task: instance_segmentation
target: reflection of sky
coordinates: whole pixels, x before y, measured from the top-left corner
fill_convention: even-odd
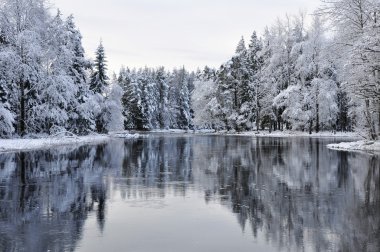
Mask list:
[[[169,68],[184,65],[192,70],[207,65],[217,67],[229,58],[234,51],[238,41],[243,34],[248,40],[253,30],[262,32],[265,26],[274,22],[277,17],[282,17],[287,13],[296,13],[301,9],[312,11],[318,6],[320,0],[234,0],[119,0],[95,1],[91,0],[51,0],[66,15],[73,13],[84,38],[83,42],[88,55],[92,56],[101,37],[107,50],[110,70],[118,72],[121,65],[134,67],[163,65]]]
[[[186,197],[180,197],[172,195],[166,195],[163,199],[154,200],[158,204],[152,204],[152,199],[128,199],[122,202],[120,197],[113,198],[113,203],[108,204],[106,226],[104,233],[100,232],[94,215],[86,222],[84,236],[78,247],[78,251],[86,252],[99,251],[108,251],[111,247],[113,251],[194,251],[278,251],[272,246],[266,243],[264,235],[260,233],[254,240],[251,229],[247,228],[246,232],[242,235],[240,227],[236,221],[236,216],[226,208],[215,202],[205,203],[200,192],[188,191]],[[100,236],[102,239],[93,239]]]

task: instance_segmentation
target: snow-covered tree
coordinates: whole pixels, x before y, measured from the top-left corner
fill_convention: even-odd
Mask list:
[[[177,124],[180,129],[187,129],[191,128],[192,118],[191,119],[190,104],[190,99],[189,84],[185,69],[180,70],[180,75],[179,92],[179,98],[178,96],[179,102],[178,101],[179,109],[179,113],[177,119]]]
[[[2,138],[6,137],[10,137],[14,131],[13,125],[14,121],[14,116],[9,109],[9,104],[2,101],[0,101],[0,137]]]
[[[85,58],[85,53],[82,44],[82,37],[75,25],[74,18],[71,14],[65,21],[65,27],[67,34],[67,46],[72,53],[72,58],[68,68],[68,73],[74,81],[78,91],[75,95],[76,99],[76,103],[72,104],[69,109],[71,112],[69,116],[69,125],[68,130],[78,134],[84,134],[95,129],[95,125],[94,116],[96,112],[93,108],[92,92],[90,92],[89,77],[89,71],[91,67],[91,61]]]
[[[159,128],[164,129],[169,126],[168,125],[168,112],[169,114],[168,105],[168,88],[169,90],[168,83],[167,84],[168,79],[166,75],[166,73],[163,67],[159,68],[158,68],[155,74],[155,81],[157,86],[158,92],[158,101],[157,99],[158,105],[157,111],[158,113],[158,118],[157,116],[158,124]]]
[[[94,64],[94,69],[91,78],[90,85],[90,89],[94,94],[95,103],[99,104],[99,112],[96,116],[96,128],[97,132],[102,133],[108,132],[106,127],[107,123],[106,119],[108,116],[106,115],[107,111],[105,105],[105,97],[107,90],[109,78],[107,75],[107,63],[106,59],[105,52],[102,42],[101,41],[96,51],[96,56]]]
[[[91,64],[85,59],[79,31],[75,27],[72,15],[64,22],[60,10],[55,16],[51,16],[44,0],[3,0],[0,6],[0,82],[6,94],[2,107],[9,111],[6,122],[12,122],[12,126],[6,129],[15,129],[15,133],[22,136],[28,134],[44,134],[59,130],[68,130],[80,134],[84,134],[94,129],[94,115],[96,110],[88,86],[88,75],[87,70]]]
[[[107,118],[103,118],[106,123],[106,129],[108,132],[113,131],[119,131],[124,130],[124,120],[122,108],[122,102],[121,102],[123,94],[123,89],[117,84],[117,80],[115,79],[109,87],[109,89],[107,92],[107,97],[105,103],[105,107],[106,113],[103,115]]]
[[[192,94],[192,101],[194,112],[194,124],[196,128],[205,129],[203,128],[210,129],[218,129],[223,128],[222,123],[219,119],[217,115],[219,111],[218,104],[216,98],[217,86],[215,82],[211,80],[206,80],[202,78],[195,81],[195,88]]]
[[[101,41],[95,53],[95,56],[96,54],[94,65],[94,70],[92,74],[91,79],[90,89],[95,93],[103,94],[102,93],[106,91],[105,90],[108,85],[108,82],[109,78],[107,75],[107,64],[104,47]]]
[[[337,52],[336,57],[336,62],[341,63],[339,77],[341,78],[342,86],[356,105],[348,113],[365,116],[357,119],[357,126],[366,131],[369,138],[374,139],[378,138],[380,127],[379,116],[379,73],[379,45],[380,41],[379,30],[379,22],[378,18],[380,10],[380,3],[376,0],[336,0],[332,1],[323,1],[324,5],[319,10],[320,13],[327,17],[331,24],[336,29],[334,40],[334,50]]]
[[[264,53],[262,41],[257,36],[256,32],[253,32],[249,45],[248,54],[248,67],[250,82],[250,87],[249,92],[251,92],[251,98],[246,102],[246,106],[250,107],[253,114],[251,117],[256,121],[256,129],[259,130],[262,121],[261,114],[262,116],[262,111],[267,105],[265,101],[268,93],[267,83],[264,82],[263,76],[264,58],[265,54]]]

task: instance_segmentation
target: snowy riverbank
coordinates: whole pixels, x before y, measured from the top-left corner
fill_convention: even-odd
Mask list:
[[[351,151],[380,151],[380,141],[375,141],[361,140],[363,141],[351,142],[346,142],[335,144],[329,144],[327,147],[330,149],[338,150]]]
[[[76,135],[68,136],[56,136],[36,138],[16,139],[0,139],[0,152],[6,152],[25,151],[43,149],[47,149],[60,146],[79,146],[91,144],[99,144],[104,143],[108,141],[113,138],[124,138],[126,139],[131,138],[131,139],[140,137],[140,134],[130,134],[126,131],[119,132],[110,132],[108,135],[96,134],[85,136],[74,136]]]
[[[42,149],[46,149],[59,146],[63,146],[70,145],[79,146],[89,144],[98,144],[106,142],[111,138],[107,135],[90,135],[88,136],[52,137],[33,139],[0,139],[0,152],[5,152],[22,151]]]
[[[78,146],[90,144],[98,144],[107,142],[112,138],[138,138],[144,136],[136,133],[131,135],[128,131],[121,131],[119,132],[112,132],[107,135],[100,135],[96,134],[87,136],[61,136],[31,139],[0,139],[0,152],[26,151],[30,150],[45,149],[61,146],[66,146],[70,145],[74,146]],[[198,130],[194,131],[190,130],[189,131],[183,130],[154,130],[149,133],[180,134],[189,134],[212,135],[242,136],[261,137],[326,137],[349,138],[354,138],[358,136],[354,133],[346,132],[324,132],[308,134],[307,132],[281,131],[277,131],[269,133],[269,131],[262,131],[258,132],[254,131],[244,132],[232,132],[222,131],[216,132],[212,130]],[[352,145],[348,145],[351,143],[344,143],[340,144],[329,145],[329,148],[336,149],[343,149],[354,150],[366,148],[366,150],[373,150],[373,148],[380,150],[380,143],[373,145],[352,143]]]
[[[148,133],[155,133],[178,134],[196,134],[217,135],[221,135],[242,136],[246,136],[269,137],[327,137],[332,138],[336,137],[341,138],[358,138],[357,134],[353,132],[322,132],[309,134],[308,132],[296,131],[287,131],[289,130],[281,131],[275,131],[271,132],[267,131],[252,131],[240,132],[221,130],[223,131],[207,130],[209,129],[203,130],[182,130],[170,129],[168,130],[156,130],[148,131]]]
[[[255,131],[251,131],[247,132],[235,133],[226,132],[223,134],[232,135],[242,135],[247,136],[268,137],[331,137],[329,138],[337,137],[342,138],[340,137],[347,138],[356,138],[358,134],[351,132],[322,132],[309,134],[308,132],[296,131],[272,131],[274,132],[264,131],[257,132]]]

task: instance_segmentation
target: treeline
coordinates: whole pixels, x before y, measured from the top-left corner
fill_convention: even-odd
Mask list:
[[[53,134],[57,132],[67,131],[79,134],[86,134],[93,131],[104,132],[122,127],[122,123],[120,107],[121,89],[115,85],[111,86],[106,73],[106,64],[103,46],[101,44],[96,53],[96,60],[93,62],[85,58],[81,40],[81,35],[76,27],[72,15],[64,19],[59,11],[55,16],[51,15],[44,0],[1,0],[0,11],[0,137],[9,137],[15,134],[20,136],[38,134]]]
[[[207,67],[201,72],[197,72],[201,79],[195,86],[203,91],[195,91],[195,124],[201,127],[205,127],[240,131],[258,129],[281,130],[286,129],[314,131],[331,130],[350,131],[356,129],[372,139],[378,139],[380,128],[380,27],[380,2],[375,0],[335,0],[326,2],[312,17],[311,27],[307,27],[305,14],[290,16],[276,22],[273,26],[267,28],[260,39],[254,31],[247,48],[243,37],[238,44],[235,55],[217,70]]]
[[[65,20],[60,12],[53,16],[49,13],[44,0],[1,0],[0,11],[0,137],[10,137],[15,135],[52,134],[64,131],[81,134],[129,129],[145,130],[174,128],[179,129],[207,128],[239,131],[267,129],[271,131],[285,129],[311,131],[329,130],[334,131],[357,131],[372,139],[377,139],[380,131],[380,31],[379,21],[380,5],[379,0],[329,0],[313,15],[311,25],[306,25],[307,15],[287,16],[266,29],[261,37],[254,32],[247,45],[242,37],[237,47],[235,55],[218,69],[206,68],[193,74],[182,68],[167,72],[164,68],[121,69],[119,75],[110,80],[107,75],[107,63],[103,46],[99,45],[94,62],[85,58],[80,35],[71,15]]]
[[[124,92],[122,99],[124,122],[125,129],[151,130],[152,129],[193,129],[193,117],[194,111],[192,110],[191,95],[194,89],[194,83],[195,77],[194,73],[190,73],[183,68],[169,72],[162,67],[155,69],[150,68],[134,69],[122,68],[117,79],[118,84],[123,88]]]

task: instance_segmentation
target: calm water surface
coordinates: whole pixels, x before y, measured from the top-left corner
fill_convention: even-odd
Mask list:
[[[258,138],[227,136],[157,135],[131,140],[116,139],[107,144],[77,148],[62,147],[55,150],[0,154],[0,251],[166,251],[208,251],[380,251],[380,158],[376,155],[332,151],[325,147],[332,139],[284,138]]]

